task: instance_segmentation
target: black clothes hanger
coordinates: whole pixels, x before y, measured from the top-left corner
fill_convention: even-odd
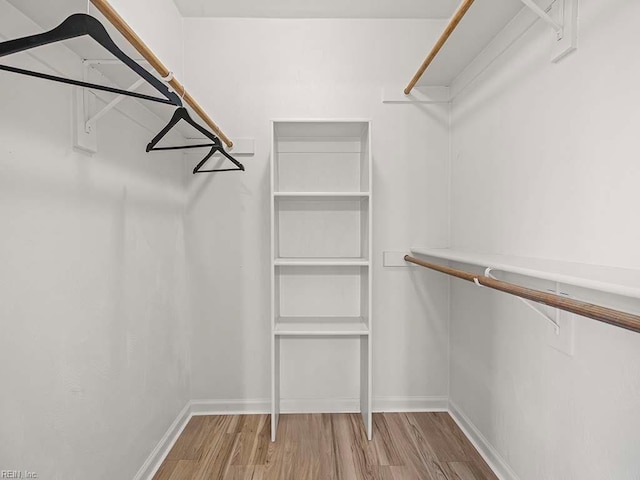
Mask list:
[[[220,139],[212,133],[194,121],[189,114],[186,108],[180,106],[175,112],[166,127],[160,132],[154,138],[148,145],[146,149],[147,152],[153,151],[176,150],[211,147],[210,151],[204,159],[200,161],[193,171],[194,174],[199,173],[204,173],[230,171],[244,171],[245,169],[243,165],[226,152]],[[156,146],[181,119],[186,122],[197,130],[211,140],[211,143],[192,145],[161,147]],[[201,170],[202,166],[217,152],[219,152],[236,165],[237,168],[205,170]]]
[[[160,98],[110,87],[93,84],[4,65],[0,65],[0,70],[31,76],[44,79],[133,97],[156,102],[178,106],[183,106],[180,98],[175,92],[171,92],[165,84],[124,53],[113,41],[104,27],[98,20],[88,14],[78,13],[70,16],[57,27],[47,32],[0,43],[0,57],[6,56],[41,46],[87,35],[92,38],[160,92],[164,98]]]

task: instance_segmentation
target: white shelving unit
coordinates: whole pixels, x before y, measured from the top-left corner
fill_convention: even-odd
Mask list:
[[[359,338],[360,357],[360,409],[369,440],[372,434],[371,399],[371,276],[370,260],[372,232],[371,177],[371,129],[369,120],[281,120],[272,123],[271,184],[272,360],[272,441],[275,441],[280,410],[281,360],[281,339],[313,337],[325,339],[351,337]]]

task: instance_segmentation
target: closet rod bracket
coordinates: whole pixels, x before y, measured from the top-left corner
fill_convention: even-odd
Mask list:
[[[96,122],[128,97],[124,95],[119,95],[106,105],[98,112],[85,121],[85,128],[87,132],[90,132],[95,125]],[[140,79],[130,86],[127,90],[131,92],[136,90],[145,83],[145,79]]]
[[[90,89],[83,87],[82,103],[83,101],[82,109],[84,113],[84,123],[83,127],[86,134],[93,134],[96,127],[97,121],[114,109],[121,103],[129,97],[123,94],[117,95],[114,99],[109,102],[105,102],[105,106],[95,114],[91,115],[90,110],[89,95]],[[82,59],[83,71],[83,81],[88,82],[91,70],[100,71],[94,68],[97,65],[121,65],[122,61],[115,59]],[[146,83],[145,78],[140,78],[124,91],[129,92],[136,92],[140,87]],[[148,63],[144,59],[140,63]]]
[[[111,100],[99,96],[86,87],[79,87],[75,100],[76,106],[74,110],[75,124],[76,131],[74,133],[74,147],[79,149],[86,153],[92,154],[97,153],[97,122],[109,112],[117,108],[119,104],[129,97],[124,94],[120,94]],[[102,73],[94,67],[97,65],[121,65],[120,60],[114,59],[82,59],[83,77],[83,82],[89,83],[92,71],[99,76],[103,77]],[[140,78],[128,88],[121,92],[136,92],[145,82],[145,78]],[[97,112],[92,114],[95,109],[95,100],[98,100],[105,105]]]
[[[534,0],[521,0],[524,5],[526,6],[534,13],[549,25],[552,27],[556,34],[558,41],[562,39],[564,35],[564,26],[553,19],[551,15],[546,11],[539,6]],[[555,0],[561,2],[563,0]]]
[[[521,297],[517,297],[520,301],[534,311],[539,315],[552,324],[555,334],[558,335],[560,334],[560,324],[559,320],[560,310],[552,307],[554,312],[553,316],[550,315],[541,308],[535,303]],[[487,278],[498,279],[490,273],[494,268],[488,267],[484,271],[484,276],[489,277]],[[558,291],[559,289],[557,285],[555,294],[560,294]],[[479,284],[478,282],[475,283]]]

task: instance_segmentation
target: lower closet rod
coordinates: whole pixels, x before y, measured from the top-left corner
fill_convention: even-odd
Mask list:
[[[493,289],[563,310],[632,331],[640,333],[640,316],[562,296],[520,286],[492,278],[420,260],[405,254],[405,261]]]

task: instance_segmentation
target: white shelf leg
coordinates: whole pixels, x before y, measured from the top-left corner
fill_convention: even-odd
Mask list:
[[[272,334],[272,399],[271,406],[272,404],[271,419],[271,441],[275,443],[280,410],[280,338]]]
[[[372,419],[371,396],[371,352],[369,336],[362,336],[360,340],[360,370],[361,374],[360,383],[360,408],[363,421],[367,434],[368,441],[372,439]]]

